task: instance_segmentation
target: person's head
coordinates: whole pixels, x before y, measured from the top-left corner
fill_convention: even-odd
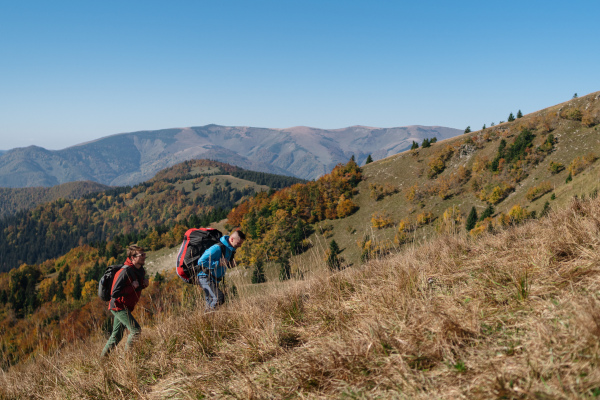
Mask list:
[[[145,262],[146,253],[144,251],[142,247],[135,245],[130,245],[127,250],[127,256],[135,266],[143,266]]]
[[[239,248],[243,243],[246,238],[246,236],[242,231],[236,230],[229,236],[229,243],[235,248]]]

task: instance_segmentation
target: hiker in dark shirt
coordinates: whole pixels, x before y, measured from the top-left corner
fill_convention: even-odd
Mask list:
[[[144,264],[146,255],[142,248],[138,246],[133,245],[128,247],[127,254],[127,259],[123,267],[116,273],[112,284],[111,297],[108,308],[114,316],[113,331],[102,352],[102,356],[107,356],[122,339],[125,328],[129,331],[126,348],[128,348],[141,332],[141,328],[139,324],[132,315],[132,313],[141,295],[141,291],[149,285],[149,281],[145,276]]]
[[[235,250],[242,245],[246,237],[243,232],[236,230],[229,236],[222,236],[219,243],[208,248],[203,254],[198,261],[198,265],[201,266],[200,271],[197,275],[197,282],[202,288],[205,294],[207,309],[213,309],[224,303],[225,299],[224,293],[218,287],[219,283],[224,277],[228,265],[232,262],[235,254]]]

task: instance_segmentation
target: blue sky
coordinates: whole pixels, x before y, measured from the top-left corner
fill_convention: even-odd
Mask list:
[[[9,1],[0,1],[0,149],[36,145],[55,150],[116,133],[210,124],[255,126],[277,128],[305,125],[321,128],[339,128],[354,125],[385,127],[412,125],[439,125],[462,129],[505,120],[510,112],[531,112],[570,99],[574,93],[582,95],[600,90],[600,37],[597,18],[600,13],[599,1],[505,1],[501,2],[461,1],[230,1]]]

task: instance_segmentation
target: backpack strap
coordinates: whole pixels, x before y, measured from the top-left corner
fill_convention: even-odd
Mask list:
[[[218,243],[221,249],[222,255],[224,255],[227,248],[223,243],[220,242]],[[236,253],[236,249],[234,247],[232,251],[231,249],[231,255],[228,261],[230,262],[233,261],[234,258]]]

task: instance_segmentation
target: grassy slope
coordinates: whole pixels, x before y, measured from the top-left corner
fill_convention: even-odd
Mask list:
[[[524,198],[527,188],[538,181],[551,179],[556,183],[554,209],[565,207],[544,219],[474,240],[462,236],[431,238],[433,229],[418,230],[418,234],[429,238],[422,243],[404,247],[398,254],[332,275],[322,268],[321,254],[326,244],[317,235],[313,239],[317,245],[300,261],[315,272],[307,280],[261,285],[262,293],[240,290],[240,297],[213,314],[174,308],[156,316],[154,325],[144,324],[143,339],[133,354],[116,353],[109,364],[88,356],[99,353],[105,339],[100,338],[66,348],[55,356],[18,366],[0,378],[0,397],[79,398],[196,398],[200,396],[240,398],[326,398],[335,397],[358,398],[570,398],[600,394],[599,299],[600,202],[571,200],[573,194],[589,193],[598,186],[598,163],[565,186],[566,171],[552,178],[546,168],[549,161],[559,161],[566,165],[576,156],[598,149],[597,130],[566,122],[553,132],[559,140],[555,150],[496,209],[505,212],[517,203],[539,211],[550,193],[531,204]],[[347,259],[352,259],[356,241],[367,228],[371,213],[384,208],[397,220],[412,212],[431,211],[437,216],[451,204],[458,204],[465,215],[473,204],[484,207],[471,193],[463,193],[446,200],[429,198],[423,208],[407,203],[402,192],[377,202],[369,198],[368,183],[389,181],[402,188],[428,179],[418,174],[419,167],[437,145],[420,151],[421,164],[408,152],[365,166],[366,178],[356,199],[362,209],[345,220],[329,221]],[[499,139],[479,151],[494,155]],[[381,237],[393,238],[395,227],[376,232]],[[351,235],[348,226],[358,231]]]
[[[411,204],[406,198],[406,189],[415,184],[423,185],[431,181],[426,175],[428,160],[446,145],[464,142],[469,137],[481,136],[482,130],[439,142],[426,149],[419,148],[418,157],[409,151],[374,162],[363,167],[364,179],[358,186],[359,193],[354,199],[361,208],[353,215],[344,219],[323,221],[321,225],[333,225],[333,235],[328,238],[317,238],[315,234],[311,239],[317,243],[334,239],[343,250],[342,255],[350,263],[359,263],[360,250],[357,244],[365,233],[379,241],[392,240],[397,230],[396,226],[379,230],[372,228],[370,223],[371,215],[376,212],[383,211],[388,213],[396,224],[403,218],[414,220],[417,214],[424,212],[432,212],[435,218],[439,218],[448,207],[456,204],[465,218],[473,205],[481,213],[487,205],[475,197],[467,184],[462,187],[462,192],[444,200],[435,195],[423,200],[423,208],[418,204]],[[555,176],[550,173],[548,167],[551,161],[563,163],[566,168],[575,157],[592,152],[600,157],[600,129],[598,125],[588,128],[583,126],[578,122],[562,119],[556,129],[552,132],[557,141],[554,151],[529,172],[529,176],[518,184],[513,193],[506,199],[495,206],[497,212],[507,213],[515,204],[527,207],[529,211],[541,211],[545,202],[550,200],[551,192],[532,202],[525,198],[528,189],[544,181],[550,181],[555,188],[556,200],[550,202],[552,206],[565,205],[574,194],[590,193],[591,188],[600,188],[600,163],[595,163],[592,167],[581,174],[574,177],[572,183],[564,184],[569,171],[564,170]],[[600,109],[600,91],[525,116],[511,123],[502,123],[486,131],[500,130],[527,123],[537,117],[558,112],[574,105],[584,109],[588,107]],[[476,156],[486,156],[491,160],[495,157],[501,135],[486,144],[468,157],[461,158],[453,157],[440,177],[447,176],[455,172],[460,165],[471,167]],[[399,189],[398,193],[386,197],[378,202],[370,198],[369,184],[390,184]],[[419,240],[432,235],[434,223],[413,233],[414,239]],[[546,136],[537,132],[534,145],[538,146],[545,140]],[[506,138],[508,145],[514,140],[514,135]]]
[[[19,366],[0,376],[0,398],[202,398],[247,398],[268,399],[291,398],[573,398],[600,392],[600,352],[598,319],[600,315],[600,200],[572,201],[566,209],[551,213],[550,217],[473,240],[460,236],[443,236],[423,245],[407,248],[395,255],[335,274],[321,273],[306,281],[291,281],[259,296],[237,299],[213,314],[190,310],[163,312],[152,327],[145,323],[143,337],[133,353],[116,352],[106,364],[90,354],[99,354],[104,342],[103,337],[63,349],[55,355]]]
[[[426,173],[429,159],[446,146],[463,143],[468,137],[480,136],[485,132],[477,131],[466,135],[441,141],[425,149],[420,148],[417,155],[409,151],[374,162],[363,167],[364,180],[358,185],[358,193],[353,199],[360,207],[356,213],[343,219],[323,221],[317,225],[333,227],[326,236],[315,233],[309,238],[314,245],[313,250],[292,259],[292,271],[307,277],[315,267],[317,261],[324,258],[330,241],[334,238],[342,250],[341,256],[350,264],[359,265],[361,251],[357,243],[366,235],[381,243],[392,241],[397,231],[397,224],[402,218],[414,221],[418,213],[431,212],[437,220],[446,209],[454,205],[458,206],[465,217],[474,205],[480,214],[488,205],[479,199],[470,191],[468,183],[461,187],[460,192],[443,201],[436,195],[425,198],[421,204],[409,202],[406,198],[406,189],[415,184],[422,186],[431,182]],[[572,183],[564,184],[568,173],[566,169],[554,176],[547,169],[551,161],[563,163],[566,168],[575,157],[591,152],[600,155],[599,126],[587,128],[577,122],[561,119],[552,133],[557,141],[554,151],[529,172],[529,176],[518,184],[513,193],[495,207],[497,212],[507,213],[515,204],[527,207],[529,211],[541,211],[545,202],[549,201],[552,207],[564,206],[574,194],[590,193],[593,188],[600,188],[600,162],[596,162],[591,168],[574,177]],[[528,124],[536,119],[576,106],[583,110],[590,109],[600,109],[600,91],[589,95],[532,113],[514,121],[501,124],[487,129],[487,133],[513,129],[512,135],[505,138],[509,145],[514,140],[518,126]],[[482,148],[464,158],[452,157],[440,178],[454,174],[460,165],[471,168],[476,157],[494,158],[502,135],[498,134],[495,138],[484,144]],[[525,198],[528,189],[544,181],[549,181],[554,186],[555,200],[550,200],[551,192],[531,202]],[[398,189],[397,193],[376,201],[370,198],[370,184],[390,184]],[[172,269],[175,249],[171,253],[148,257],[153,264],[153,272]],[[371,214],[382,211],[388,213],[395,224],[391,227],[379,230],[371,227]],[[244,287],[253,292],[260,291],[250,283],[251,270],[247,269],[235,274],[234,282],[238,288]],[[412,240],[422,241],[435,235],[436,220],[410,234]],[[277,265],[267,264],[265,267],[268,281],[278,281]],[[536,131],[535,147],[540,145],[548,135]],[[224,229],[224,224],[217,225],[218,229]]]

